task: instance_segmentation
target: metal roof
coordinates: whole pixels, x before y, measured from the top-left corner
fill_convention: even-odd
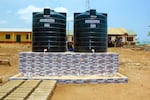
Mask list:
[[[127,31],[123,28],[108,28],[108,35],[122,35],[127,34]]]
[[[12,28],[14,29],[0,29],[0,32],[32,32],[32,29],[16,29]]]
[[[108,35],[126,35],[124,34],[132,35],[136,35],[136,33],[135,32],[131,30],[127,30],[123,28],[108,28]]]

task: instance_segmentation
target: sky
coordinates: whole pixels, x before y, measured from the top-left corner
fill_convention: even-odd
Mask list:
[[[52,9],[56,11],[66,12],[67,14],[67,19],[70,24],[68,25],[72,25],[73,17],[73,13],[76,12],[85,12],[88,8],[86,0],[0,0],[0,29],[9,28],[19,28],[32,29],[32,12],[42,11],[44,7],[45,8],[49,8]],[[89,0],[90,4],[89,5],[91,9],[96,9],[97,12],[106,13],[108,14],[108,27],[114,28],[118,28],[119,27],[134,31],[137,35],[137,40],[143,42],[150,42],[150,35],[148,38],[148,33],[150,30],[150,0]],[[70,29],[73,26],[69,26]]]

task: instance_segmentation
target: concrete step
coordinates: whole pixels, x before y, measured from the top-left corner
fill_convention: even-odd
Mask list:
[[[8,82],[2,86],[0,86],[0,100],[46,100],[50,99],[51,96],[56,86],[56,82],[58,81],[54,80],[28,80],[22,81],[24,80],[13,80]]]
[[[29,97],[27,100],[48,100],[51,96],[56,86],[56,82],[58,81],[55,80],[43,80],[41,83],[34,91]]]
[[[5,84],[1,86],[0,87],[0,100],[5,98],[6,97],[18,87],[24,82],[23,80],[19,80],[15,81],[16,80],[12,80],[10,81]]]
[[[26,82],[19,87],[21,88],[25,88],[23,87],[28,88],[35,88],[40,82],[40,80],[26,80],[28,81],[24,81]]]
[[[24,98],[16,98],[8,97],[6,98],[2,100],[24,100]]]
[[[17,88],[4,99],[5,100],[6,98],[6,100],[10,98],[20,99],[25,100],[27,97],[28,99],[28,97],[40,83],[40,80],[28,80],[26,81],[21,85]]]

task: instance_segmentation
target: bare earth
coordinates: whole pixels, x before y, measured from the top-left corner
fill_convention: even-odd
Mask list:
[[[61,84],[57,84],[56,90],[55,90],[51,100],[150,100],[150,51],[138,50],[133,50],[130,48],[109,48],[108,51],[111,52],[115,52],[119,53],[119,71],[120,73],[126,75],[129,79],[129,83],[113,84],[66,84],[68,85]],[[4,45],[0,44],[0,59],[10,59],[11,63],[11,66],[10,66],[6,64],[1,64],[0,67],[0,75],[3,79],[3,81],[6,81],[8,77],[17,73],[18,73],[18,52],[27,51],[31,51],[31,46],[29,45],[21,45],[17,44],[13,45]]]

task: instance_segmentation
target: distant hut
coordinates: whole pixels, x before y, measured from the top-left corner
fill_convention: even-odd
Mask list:
[[[126,30],[123,28],[108,28],[108,46],[111,47],[115,47],[113,46],[118,47],[120,47],[124,45],[135,45],[136,41],[136,33],[130,30]]]

